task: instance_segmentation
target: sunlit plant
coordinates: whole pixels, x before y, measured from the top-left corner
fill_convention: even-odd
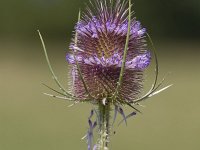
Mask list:
[[[45,93],[46,95],[71,101],[75,103],[88,102],[95,106],[92,109],[88,118],[89,127],[85,138],[87,139],[88,147],[87,145],[88,150],[94,149],[99,150],[107,150],[110,140],[111,130],[116,119],[118,113],[124,118],[120,123],[125,122],[127,125],[127,119],[141,112],[137,107],[142,105],[139,103],[154,95],[170,87],[172,85],[159,89],[164,79],[159,83],[157,83],[158,75],[158,62],[153,43],[145,28],[142,27],[140,22],[135,19],[132,15],[133,14],[131,0],[98,0],[93,0],[82,15],[79,11],[78,21],[75,27],[75,33],[70,44],[66,59],[70,67],[71,80],[69,81],[71,86],[69,92],[64,88],[57,78],[51,66],[47,53],[43,39],[39,31],[39,35],[41,40],[48,65],[54,80],[60,89],[60,92],[44,84],[47,87],[58,94],[59,96]],[[154,57],[155,61],[155,79],[148,93],[142,96],[141,92],[143,88],[144,72]],[[125,105],[130,106],[133,110],[130,114],[126,115],[123,109]],[[97,127],[98,139],[96,143],[92,143],[93,139],[93,131]],[[148,38],[152,48],[152,54],[148,49],[146,36]],[[112,117],[112,111],[114,112]]]

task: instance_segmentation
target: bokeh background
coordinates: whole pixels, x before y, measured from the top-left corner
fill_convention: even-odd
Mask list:
[[[83,9],[88,0],[0,0],[0,150],[79,150],[86,149],[85,141],[81,141],[81,138],[85,133],[88,127],[87,122],[87,117],[92,106],[88,104],[80,104],[70,108],[66,107],[71,103],[47,97],[41,93],[50,91],[40,84],[45,82],[51,86],[56,87],[51,77],[46,64],[39,38],[36,31],[39,28],[44,37],[52,64],[57,75],[65,86],[66,82],[68,69],[65,59],[65,54],[67,50],[73,28],[77,19],[77,15],[79,8]],[[111,137],[111,150],[131,150],[135,149],[142,150],[200,150],[200,101],[200,37],[200,0],[134,0],[134,8],[137,17],[147,29],[152,36],[158,52],[160,71],[160,79],[169,72],[165,85],[173,83],[173,87],[143,103],[146,107],[142,108],[143,114],[138,115],[128,121],[128,126],[122,125],[115,128],[117,134]],[[153,78],[152,67],[147,71],[146,86],[145,90],[148,89]],[[127,112],[132,111],[127,107]]]

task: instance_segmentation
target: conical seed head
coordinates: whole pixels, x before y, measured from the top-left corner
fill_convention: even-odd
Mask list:
[[[68,53],[66,58],[68,62],[72,67],[72,83],[74,94],[81,98],[85,99],[87,96],[86,91],[77,69],[76,61],[78,62],[83,78],[90,94],[96,100],[101,100],[106,97],[111,97],[115,93],[119,78],[122,62],[128,27],[128,7],[126,2],[123,3],[119,0],[112,4],[105,0],[101,0],[99,1],[94,1],[93,10],[88,8],[87,10],[75,27],[75,32],[77,33],[77,37],[72,39],[70,46],[71,52]],[[147,50],[147,47],[144,35],[146,33],[146,29],[142,27],[139,21],[135,21],[134,17],[131,21],[130,34],[130,39],[128,45],[128,50],[125,65],[125,71],[123,77],[123,81],[120,87],[117,95],[118,99],[126,101],[131,101],[138,97],[142,87],[143,75],[144,69],[150,64],[150,54]],[[76,56],[72,55],[71,51],[74,51]]]

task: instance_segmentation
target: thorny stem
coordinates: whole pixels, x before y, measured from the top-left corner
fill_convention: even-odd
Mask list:
[[[99,138],[98,143],[99,141],[98,146],[99,150],[108,150],[109,137],[110,133],[109,134],[110,130],[110,110],[111,112],[110,108],[110,104],[108,103],[104,105],[105,104],[100,103],[99,106]]]

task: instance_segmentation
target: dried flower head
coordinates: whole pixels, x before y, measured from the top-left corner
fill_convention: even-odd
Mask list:
[[[82,99],[88,99],[88,93],[85,92],[85,88],[78,71],[76,61],[78,62],[81,72],[89,93],[93,99],[91,100],[101,101],[105,98],[110,98],[115,94],[120,75],[121,68],[123,64],[123,58],[126,41],[128,30],[128,20],[129,10],[127,2],[122,2],[118,0],[113,4],[110,3],[105,0],[98,1],[95,1],[94,10],[88,9],[79,21],[75,27],[76,38],[73,38],[70,47],[71,52],[66,55],[67,62],[72,65],[72,83],[73,93],[78,97]],[[141,91],[143,78],[143,72],[150,62],[150,53],[147,48],[145,37],[146,29],[141,27],[141,23],[134,18],[132,18],[130,24],[130,28],[129,41],[127,50],[127,54],[125,62],[125,67],[123,77],[123,81],[120,86],[116,99],[116,101],[125,101],[130,102],[137,98]]]

